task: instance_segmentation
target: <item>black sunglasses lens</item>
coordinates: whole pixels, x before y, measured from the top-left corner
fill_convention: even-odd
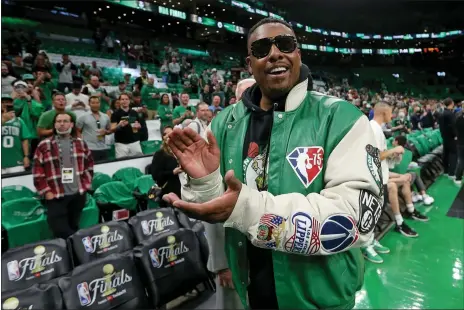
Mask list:
[[[275,38],[275,44],[281,52],[285,53],[289,53],[293,52],[296,48],[296,43],[294,37],[290,36],[278,36],[276,37]]]
[[[272,40],[269,38],[264,38],[253,42],[251,45],[252,54],[257,58],[262,58],[268,55],[272,45]]]

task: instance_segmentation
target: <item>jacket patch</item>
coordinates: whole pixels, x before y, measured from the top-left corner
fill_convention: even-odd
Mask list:
[[[342,251],[349,247],[357,241],[359,237],[358,229],[354,220],[351,216],[347,215],[337,214],[339,215],[333,215],[329,217],[323,222],[320,234],[321,243],[324,250],[329,253],[334,253]]]
[[[256,239],[254,242],[254,244],[260,247],[264,247],[272,249],[279,247],[282,242],[286,226],[286,219],[280,216],[273,214],[264,214],[260,219],[257,231]]]
[[[314,254],[319,251],[320,247],[320,240],[319,235],[320,225],[317,220],[306,213],[298,212],[292,216],[293,234],[285,243],[285,250],[292,253],[303,254],[309,255]]]
[[[321,172],[323,168],[324,152],[324,148],[317,146],[312,147],[296,147],[292,152],[287,155],[287,159],[297,176],[304,186],[308,188]]]
[[[367,190],[361,190],[359,195],[360,215],[360,219],[358,223],[358,228],[360,233],[366,234],[372,231],[380,216],[382,212],[382,205],[379,201],[377,197],[371,192]]]
[[[380,157],[380,153],[379,149],[369,144],[365,147],[367,154],[367,162],[368,168],[376,184],[379,189],[379,197],[383,197],[383,182],[381,164]]]

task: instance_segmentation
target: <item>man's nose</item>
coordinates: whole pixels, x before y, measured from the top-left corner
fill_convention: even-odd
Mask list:
[[[275,61],[283,58],[283,53],[279,50],[275,44],[272,44],[271,48],[269,52],[269,60],[271,61]]]

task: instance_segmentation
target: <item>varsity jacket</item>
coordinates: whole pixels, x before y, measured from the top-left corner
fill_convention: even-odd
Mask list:
[[[352,308],[355,303],[355,293],[363,286],[364,260],[358,248],[370,239],[382,209],[383,189],[379,152],[375,146],[375,138],[367,118],[354,106],[343,100],[307,90],[308,83],[307,79],[294,87],[287,96],[284,112],[273,112],[273,122],[269,144],[269,158],[267,190],[259,192],[244,184],[232,213],[225,223],[225,249],[229,267],[232,271],[234,284],[243,304],[247,308],[248,263],[247,258],[247,237],[254,246],[271,250],[274,269],[274,277],[279,309]],[[251,112],[240,102],[227,108],[212,121],[211,129],[217,140],[221,153],[220,167],[216,172],[199,179],[191,179],[182,187],[182,198],[187,201],[204,202],[222,195],[224,191],[223,177],[228,170],[234,170],[236,177],[243,182],[245,178],[242,157],[245,137]]]

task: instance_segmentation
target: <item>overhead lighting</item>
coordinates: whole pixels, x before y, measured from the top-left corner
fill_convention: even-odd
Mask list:
[[[216,32],[217,33],[219,33],[218,29]]]
[[[232,23],[233,24],[235,24],[234,20]]]
[[[149,22],[151,22],[151,19],[148,19]]]
[[[252,18],[253,17],[250,17],[250,21]]]
[[[162,25],[163,28],[166,26]]]
[[[227,9],[223,8],[223,12],[224,11]]]
[[[118,16],[118,19],[121,19],[121,16]]]
[[[97,14],[96,10],[95,12],[94,10],[94,14]]]
[[[206,16],[208,16],[207,12],[205,15]]]
[[[169,26],[172,24],[168,23],[168,27]]]
[[[211,4],[206,5],[209,7],[210,5]]]
[[[100,11],[103,9],[99,8],[99,12]]]
[[[135,14],[134,10],[133,12],[132,10],[132,14]]]
[[[124,13],[123,16],[126,16],[126,13]]]
[[[179,22],[178,20],[177,24],[181,23]]]
[[[111,6],[107,6],[105,7],[109,9],[110,7]]]

